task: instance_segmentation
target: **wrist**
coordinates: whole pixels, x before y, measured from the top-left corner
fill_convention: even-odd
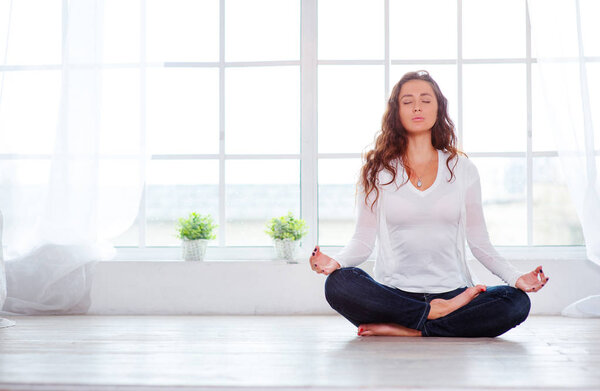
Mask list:
[[[335,270],[340,269],[342,267],[340,263],[338,262],[333,258],[331,258],[331,262],[332,260],[335,266],[336,264]]]

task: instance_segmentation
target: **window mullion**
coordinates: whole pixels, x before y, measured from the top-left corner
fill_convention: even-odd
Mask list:
[[[138,229],[139,247],[143,250],[146,246],[146,199],[147,195],[146,188],[146,180],[148,159],[146,159],[147,153],[146,116],[146,66],[147,68],[146,57],[146,0],[141,0],[140,3],[140,142],[144,158],[140,168],[142,178],[144,178],[144,186],[139,208]]]
[[[308,243],[317,243],[318,239],[318,163],[317,156],[318,152],[317,115],[317,0],[301,0],[301,132],[301,215],[310,228],[307,239]]]
[[[219,30],[219,135],[219,202],[218,233],[219,247],[224,247],[226,242],[226,210],[225,203],[226,199],[225,174],[225,64],[225,0],[220,0],[220,9],[219,13],[220,17]]]
[[[526,20],[526,90],[527,120],[527,245],[529,246],[533,245],[533,165],[532,142],[532,64],[531,41],[531,27],[527,5],[525,14]]]
[[[457,101],[457,114],[456,127],[458,142],[457,147],[461,150],[463,150],[463,133],[462,129],[463,119],[463,64],[462,47],[463,43],[462,38],[462,0],[457,0]]]
[[[384,0],[384,40],[384,62],[385,60],[384,69],[384,103],[387,102],[390,92],[390,70],[391,66],[390,51],[390,29],[389,0]]]

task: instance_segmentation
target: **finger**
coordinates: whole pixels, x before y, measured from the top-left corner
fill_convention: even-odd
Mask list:
[[[317,245],[315,248],[315,252],[317,255],[320,254],[320,247]]]
[[[538,291],[543,287],[542,283],[536,283],[538,284],[534,284],[531,288],[532,293],[533,292],[537,292]]]
[[[539,275],[542,271],[543,273],[542,268],[542,267],[541,265],[537,267],[534,271],[536,275]]]
[[[540,266],[539,276],[542,283],[545,284],[547,281],[547,279],[543,271]]]

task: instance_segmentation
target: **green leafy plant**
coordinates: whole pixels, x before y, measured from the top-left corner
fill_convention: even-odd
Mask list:
[[[265,232],[273,239],[290,239],[295,241],[300,239],[307,234],[308,230],[305,221],[301,219],[295,219],[292,213],[290,211],[287,215],[270,219],[267,223]]]
[[[178,221],[178,238],[185,240],[208,239],[215,239],[216,236],[213,232],[218,226],[214,224],[212,216],[208,214],[205,216],[193,212],[186,218],[180,218]]]

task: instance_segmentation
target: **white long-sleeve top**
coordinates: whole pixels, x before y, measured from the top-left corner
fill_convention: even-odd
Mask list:
[[[379,185],[379,197],[372,209],[373,192],[367,205],[364,201],[364,194],[357,195],[358,215],[355,232],[351,240],[334,258],[342,267],[356,266],[367,260],[377,245],[377,255],[374,272],[375,281],[410,292],[441,293],[474,284],[465,256],[465,240],[474,256],[489,270],[513,287],[522,274],[500,256],[490,242],[482,209],[480,180],[477,168],[467,157],[457,155],[458,161],[454,170],[455,177],[450,181],[450,172],[445,164],[450,153],[438,150],[438,170],[434,185],[421,192],[409,181],[401,164],[397,164],[397,178],[390,185]],[[379,184],[389,183],[392,175],[383,169],[379,174]],[[456,160],[450,162],[451,169]]]

